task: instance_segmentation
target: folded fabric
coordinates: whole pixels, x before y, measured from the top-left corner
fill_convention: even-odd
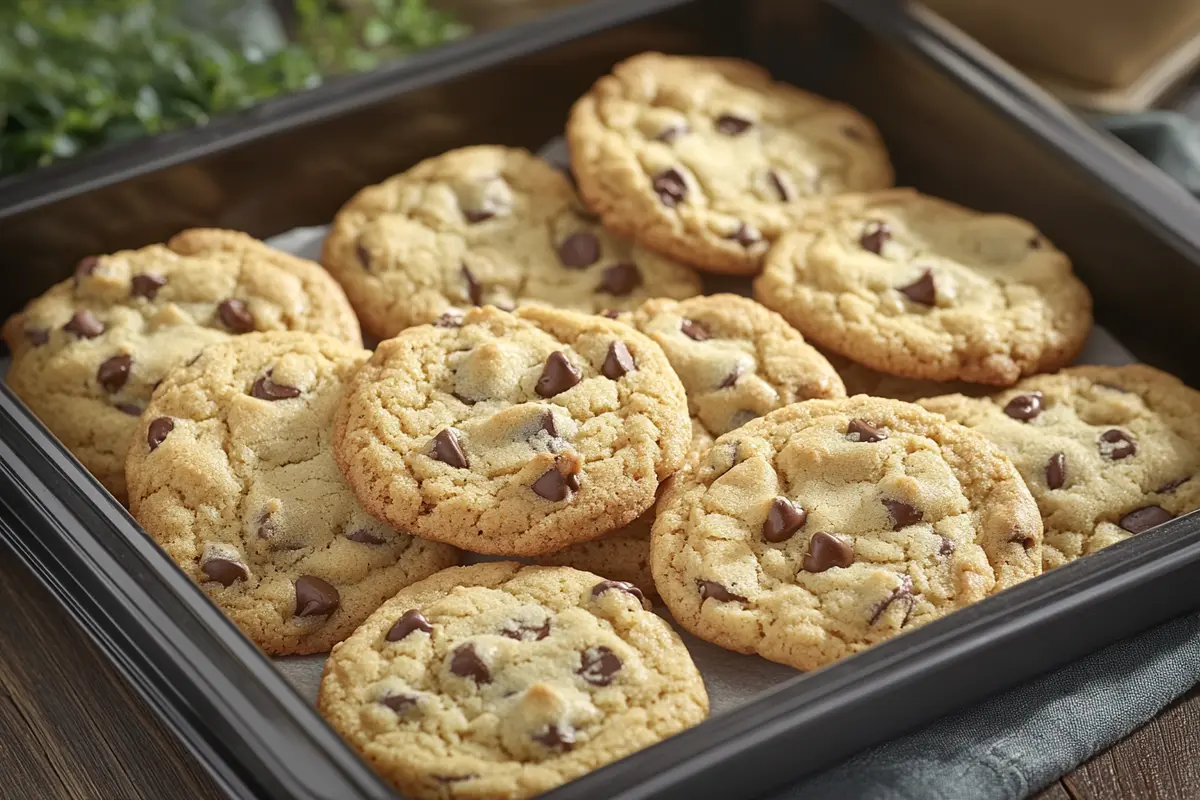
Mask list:
[[[1194,195],[1200,196],[1200,124],[1181,114],[1171,111],[1149,111],[1143,113],[1097,117],[1094,123],[1113,134],[1180,183]]]
[[[1095,754],[1116,743],[1200,682],[1200,615],[1190,615],[1104,649],[1066,667],[938,721],[916,733],[883,744],[773,796],[770,800],[1015,800],[1040,790]]]

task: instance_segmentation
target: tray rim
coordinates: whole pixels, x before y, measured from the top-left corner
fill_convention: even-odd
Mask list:
[[[4,386],[0,389],[0,539],[30,568],[116,668],[233,797],[395,797],[252,645],[231,625]],[[1003,642],[1030,628],[1029,619],[1061,623],[1098,595],[1117,597],[1200,563],[1200,514],[1192,514],[824,669],[780,684],[746,705],[719,715],[725,734],[711,724],[702,725],[564,786],[545,796],[562,800],[592,796],[638,798],[671,794],[717,769],[755,761],[755,754],[807,729],[834,705],[833,687],[857,683],[856,699],[884,696],[922,666]],[[1129,211],[1200,266],[1199,205],[1163,176],[1156,176],[1068,113],[1015,72],[921,7],[859,0],[824,0],[884,39],[899,40],[1026,127],[1116,196]],[[373,98],[337,106],[336,114],[679,5],[693,0],[614,0],[560,12],[513,29],[538,40],[520,43],[477,36],[479,50],[458,73],[439,61],[434,78],[411,75],[363,87]],[[321,754],[321,763],[337,771],[338,795],[299,780],[271,736],[281,726]],[[193,623],[213,650],[189,661],[164,632],[181,635],[183,622]],[[167,680],[175,674],[190,675],[187,691],[201,687],[198,672],[223,681],[231,696],[187,696]],[[268,125],[263,131],[222,142],[204,141],[169,164],[216,152],[286,128]],[[215,741],[205,712],[243,723],[236,755],[228,742]],[[164,608],[150,608],[151,594],[138,581],[150,577],[171,596],[173,620]],[[75,578],[64,582],[63,571],[68,564],[84,568],[106,595],[97,599]],[[262,689],[283,716],[270,719],[237,689]],[[29,198],[35,205],[4,207],[5,187],[0,185],[0,218],[69,196],[51,193]],[[303,125],[325,116],[305,104],[302,113],[275,121],[280,126]],[[127,622],[153,647],[133,653]],[[569,27],[554,29],[552,19],[601,7],[600,14],[571,16]],[[1027,610],[1031,602],[1039,608],[1016,622],[1003,619],[1014,610]],[[768,788],[761,779],[742,781],[747,788]],[[233,672],[246,679],[244,685],[228,680]],[[149,171],[149,167],[119,176],[125,179]],[[80,193],[108,183],[82,185]]]

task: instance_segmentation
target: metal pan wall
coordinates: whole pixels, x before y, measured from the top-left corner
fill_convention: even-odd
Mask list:
[[[71,162],[0,185],[0,247],[6,267],[0,311],[4,316],[66,275],[79,256],[162,240],[186,226],[221,225],[265,236],[299,225],[326,222],[353,191],[445,149],[484,141],[535,147],[560,132],[569,104],[617,59],[646,49],[749,56],[788,80],[858,106],[881,126],[903,182],[975,206],[1027,215],[1072,256],[1097,299],[1098,319],[1141,357],[1197,384],[1200,366],[1189,354],[1200,328],[1190,298],[1200,296],[1200,221],[1193,199],[1085,127],[982,51],[918,7],[877,0],[697,0],[693,2],[614,0],[564,12],[522,28],[462,42],[383,71],[268,104],[205,130],[175,134]],[[554,798],[752,796],[1200,604],[1200,520],[1181,518],[826,669],[785,683],[758,700],[551,793]],[[0,539],[48,586],[131,682],[233,795],[278,798],[372,798],[393,796],[134,523],[4,388],[0,393]]]

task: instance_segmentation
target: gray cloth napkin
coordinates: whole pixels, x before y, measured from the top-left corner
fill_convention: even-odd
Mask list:
[[[993,697],[975,707],[944,718],[918,732],[868,750],[831,769],[773,796],[771,800],[1007,800],[1028,796],[1056,780],[1081,763],[1120,740],[1200,682],[1200,615],[1189,615],[1109,647],[1022,686]]]

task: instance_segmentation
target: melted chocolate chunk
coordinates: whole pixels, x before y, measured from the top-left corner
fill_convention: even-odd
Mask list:
[[[531,487],[534,493],[546,500],[553,502],[557,502],[567,499],[573,491],[578,491],[579,487],[578,477],[574,473],[564,476],[556,466],[549,469],[533,483]]]
[[[568,725],[561,726],[554,724],[550,724],[541,732],[532,736],[533,740],[552,750],[565,751],[572,749],[576,741],[574,732]]]
[[[400,715],[405,715],[417,706],[419,698],[415,695],[404,693],[397,694],[387,694],[379,700],[379,703],[390,709]]]
[[[302,575],[295,581],[295,591],[296,597],[295,616],[299,617],[320,616],[326,616],[333,613],[338,608],[340,601],[340,595],[336,588],[324,580],[313,575]]]
[[[877,255],[881,254],[885,244],[891,237],[890,229],[887,223],[879,221],[870,221],[866,225],[859,241],[860,246],[864,249]]]
[[[1066,470],[1066,458],[1064,453],[1060,452],[1052,455],[1049,459],[1045,468],[1045,477],[1048,488],[1052,490],[1060,489],[1065,484]]]
[[[541,625],[537,626],[519,623],[514,620],[508,621],[501,631],[501,636],[520,641],[536,641],[546,639],[550,633],[550,622],[548,618]]]
[[[617,380],[628,373],[636,370],[636,364],[626,345],[620,341],[614,341],[610,346],[601,370],[604,376],[612,380]]]
[[[927,306],[934,306],[936,298],[936,290],[933,275],[931,270],[926,269],[918,279],[911,283],[897,289],[914,303]]]
[[[553,397],[577,385],[582,380],[582,372],[560,351],[553,351],[547,359],[542,373],[537,382],[535,390],[538,395],[544,398]]]
[[[681,323],[680,328],[683,333],[690,338],[696,341],[705,341],[711,339],[712,335],[706,327],[700,323],[689,319],[684,319]]]
[[[457,676],[472,679],[478,684],[491,683],[492,677],[487,665],[477,653],[473,644],[464,644],[454,650],[451,656],[449,668],[451,673]]]
[[[806,524],[808,514],[807,510],[793,503],[787,498],[780,496],[773,500],[762,528],[762,538],[769,543],[778,543],[788,540]]]
[[[161,276],[149,273],[143,273],[131,277],[131,296],[136,297],[141,297],[151,300],[155,299],[159,290],[167,284],[167,279]]]
[[[887,432],[861,419],[852,419],[848,424],[846,438],[851,441],[863,443],[875,443],[888,438]]]
[[[1014,419],[1027,422],[1039,416],[1044,409],[1044,395],[1039,391],[1036,391],[1014,397],[1005,405],[1003,410],[1005,414]]]
[[[905,527],[921,522],[923,518],[922,512],[910,505],[901,501],[884,499],[883,503],[893,524],[893,530],[898,531]]]
[[[1165,483],[1156,489],[1156,493],[1172,493],[1180,486],[1190,480],[1190,476],[1181,478]]]
[[[132,364],[132,357],[126,353],[108,358],[101,363],[97,371],[97,381],[108,393],[114,393],[120,390],[126,383],[130,375]]]
[[[601,252],[600,243],[596,236],[588,232],[577,232],[568,236],[558,247],[558,256],[563,265],[570,268],[586,268],[599,260]]]
[[[673,208],[685,201],[688,191],[686,182],[683,176],[678,170],[672,168],[664,171],[655,176],[652,181],[653,189],[664,206]]]
[[[868,625],[873,626],[890,606],[899,600],[906,599],[908,603],[908,608],[902,621],[900,627],[906,624],[912,611],[915,601],[912,595],[913,589],[911,576],[905,575],[901,579],[901,584],[895,588],[889,596],[877,607],[870,620]]]
[[[622,667],[622,662],[610,648],[601,645],[589,648],[581,653],[581,666],[577,673],[587,682],[596,686],[606,686],[612,683],[614,677]]]
[[[82,310],[75,313],[64,327],[65,331],[75,334],[83,338],[95,338],[104,332],[105,327],[91,311]]]
[[[540,422],[540,430],[545,431],[550,437],[558,437],[559,433],[555,421],[554,415],[552,411],[547,410],[542,416]]]
[[[1099,438],[1099,450],[1101,455],[1113,460],[1120,460],[1135,455],[1137,451],[1137,445],[1132,436],[1116,428],[1105,431]]]
[[[218,582],[227,587],[239,579],[244,580],[248,578],[248,571],[245,565],[237,561],[221,558],[213,558],[208,560],[202,565],[201,570],[209,579]]]
[[[147,433],[147,441],[150,452],[156,450],[174,429],[174,423],[172,419],[168,417],[159,417],[150,422]]]
[[[232,332],[240,334],[250,332],[255,329],[255,321],[245,302],[241,299],[231,298],[220,303],[217,310],[219,318],[224,326]]]
[[[747,598],[730,592],[725,586],[715,581],[703,580],[697,582],[700,597],[702,601],[710,598],[722,602],[735,602],[733,601],[745,602]]]
[[[258,378],[252,386],[250,394],[255,398],[267,401],[279,401],[299,397],[301,393],[298,388],[274,382],[269,371],[267,374]]]
[[[628,262],[622,262],[609,267],[604,270],[601,281],[596,290],[619,297],[627,296],[642,284],[642,277],[635,264]]]
[[[629,594],[634,597],[644,606],[646,605],[646,599],[644,594],[640,588],[630,582],[611,580],[604,580],[594,586],[591,592],[591,597],[596,598],[608,591],[615,590]]]
[[[433,458],[458,469],[466,469],[469,465],[468,459],[462,448],[456,431],[452,428],[445,428],[433,438]]]
[[[852,545],[841,538],[825,532],[816,532],[810,537],[807,550],[803,558],[802,569],[808,572],[819,573],[835,567],[844,568],[850,566],[854,560],[854,553]]]
[[[719,133],[730,136],[738,136],[749,130],[753,125],[753,121],[733,114],[723,114],[716,119],[714,126]]]
[[[399,641],[416,631],[421,631],[427,633],[432,633],[433,627],[419,610],[409,609],[391,627],[385,637],[386,641],[391,642]]]
[[[1133,534],[1138,534],[1164,523],[1174,518],[1174,515],[1159,506],[1151,505],[1134,510],[1122,517],[1118,523],[1121,528]]]

